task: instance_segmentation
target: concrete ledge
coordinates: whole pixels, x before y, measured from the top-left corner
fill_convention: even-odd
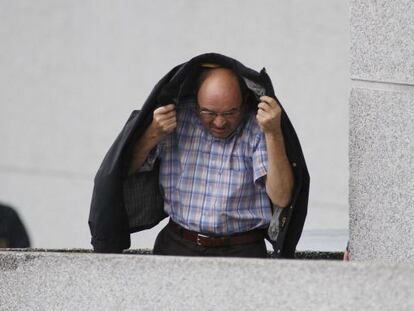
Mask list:
[[[312,259],[316,260],[320,259],[325,260],[342,260],[343,256],[343,252],[305,251],[296,251],[296,259]],[[18,252],[31,252],[66,253],[93,253],[92,249],[75,249],[71,248],[61,249],[32,248],[31,248],[12,248],[8,249],[2,249],[3,251]],[[124,251],[123,254],[148,255],[152,255],[152,249],[130,249]],[[271,258],[273,253],[274,252],[268,251],[268,257]]]
[[[207,310],[326,310],[414,310],[414,294],[412,284],[414,276],[414,265],[408,263],[394,264],[374,262],[302,261],[290,260],[203,258],[109,255],[77,253],[19,252],[0,252],[0,310],[192,310],[196,309]]]

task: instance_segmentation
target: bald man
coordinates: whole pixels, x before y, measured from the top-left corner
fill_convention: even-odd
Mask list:
[[[154,254],[166,255],[207,256],[266,257],[265,231],[271,220],[273,206],[284,207],[288,206],[291,200],[293,185],[293,176],[286,153],[281,128],[281,109],[275,99],[267,96],[261,96],[259,104],[249,102],[241,80],[234,72],[225,68],[204,69],[201,74],[194,95],[179,99],[179,104],[172,103],[154,110],[152,122],[135,146],[130,168],[130,172],[151,170],[156,159],[160,159],[160,186],[164,201],[164,210],[171,217],[168,225],[159,233],[154,246]]]

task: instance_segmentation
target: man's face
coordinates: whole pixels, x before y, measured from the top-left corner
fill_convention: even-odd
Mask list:
[[[204,128],[207,129],[212,136],[223,139],[229,136],[237,128],[241,121],[242,117],[242,98],[237,78],[231,70],[222,68],[212,69],[200,87],[197,95],[199,114],[201,122]]]

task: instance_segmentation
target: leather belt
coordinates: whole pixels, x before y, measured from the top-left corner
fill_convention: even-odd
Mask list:
[[[245,244],[253,243],[264,239],[265,234],[263,229],[257,229],[249,231],[244,233],[228,236],[224,236],[220,237],[212,236],[205,235],[194,231],[191,231],[181,226],[174,222],[170,218],[170,220],[167,226],[170,230],[182,237],[184,239],[192,242],[199,246],[210,247],[217,247],[238,245]]]

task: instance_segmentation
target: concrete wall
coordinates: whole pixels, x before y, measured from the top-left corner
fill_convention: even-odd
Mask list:
[[[286,1],[267,0],[258,2],[233,0],[201,2],[188,0],[170,1],[104,1],[4,0],[0,2],[0,200],[15,205],[29,229],[35,247],[90,247],[87,221],[93,177],[105,153],[132,110],[139,108],[158,79],[174,66],[200,53],[214,51],[232,56],[255,69],[266,67],[274,82],[275,90],[288,112],[302,142],[312,179],[309,216],[306,229],[347,229],[348,199],[347,184],[348,176],[347,153],[348,108],[347,101],[349,89],[348,68],[348,3],[342,0]],[[156,230],[134,236],[134,247],[152,247]]]
[[[351,67],[352,89],[350,100],[350,215],[351,249],[354,259],[361,260],[369,259],[398,261],[413,260],[414,256],[414,100],[414,1],[357,0],[351,2]]]
[[[414,275],[413,264],[391,264],[364,262],[294,261],[262,259],[193,258],[163,256],[78,254],[0,252],[0,310],[223,310],[393,310],[406,311],[414,309],[414,290],[412,286]]]

